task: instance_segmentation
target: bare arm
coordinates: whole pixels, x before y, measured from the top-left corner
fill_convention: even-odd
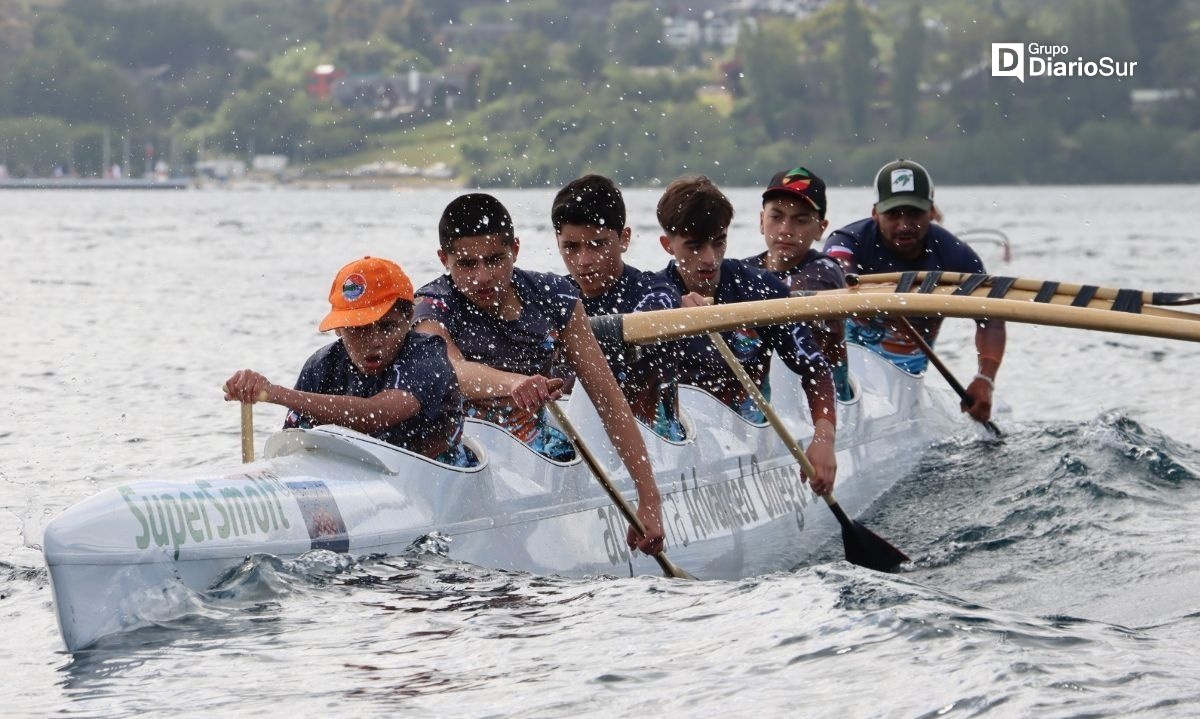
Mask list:
[[[820,495],[825,495],[832,491],[836,477],[837,464],[835,451],[836,429],[836,411],[835,392],[832,373],[827,364],[808,363],[811,372],[800,376],[808,402],[814,429],[813,438],[806,453],[818,476],[809,478],[813,490]]]
[[[225,399],[229,401],[255,402],[260,401],[283,406],[306,415],[321,423],[335,424],[365,433],[372,433],[400,423],[416,415],[422,409],[419,400],[409,392],[397,389],[384,390],[371,397],[332,395],[301,391],[273,384],[262,375],[252,370],[241,370],[229,378],[225,385]]]
[[[970,416],[981,422],[988,420],[991,416],[994,381],[1003,357],[1006,345],[1006,326],[1003,321],[988,320],[977,323],[975,342],[979,359],[979,372],[965,390],[972,401],[970,407],[964,407]]]
[[[635,484],[638,494],[638,515],[646,527],[647,535],[637,541],[637,547],[648,554],[654,554],[662,549],[663,532],[661,514],[661,500],[643,440],[633,415],[613,375],[593,334],[581,304],[577,304],[564,332],[565,347],[568,359],[587,392],[592,398],[607,432]]]
[[[415,327],[414,331],[438,335],[446,341],[448,356],[457,376],[461,392],[466,399],[474,400],[511,397],[514,404],[523,409],[532,410],[561,395],[562,380],[557,378],[550,379],[539,375],[529,376],[497,369],[485,364],[467,359],[443,325],[433,320],[420,321]]]

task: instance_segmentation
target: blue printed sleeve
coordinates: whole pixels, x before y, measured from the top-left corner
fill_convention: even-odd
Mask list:
[[[386,388],[410,392],[420,403],[420,415],[431,420],[445,414],[447,398],[454,396],[457,386],[457,378],[448,358],[446,342],[442,337],[415,332],[407,339],[409,346],[389,371]]]

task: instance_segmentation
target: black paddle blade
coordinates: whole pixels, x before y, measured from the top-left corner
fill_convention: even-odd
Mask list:
[[[909,557],[902,551],[858,522],[849,518],[839,504],[830,501],[829,506],[841,525],[846,560],[853,564],[877,571],[895,574],[903,563],[910,561]]]
[[[905,553],[858,522],[850,520],[850,524],[842,526],[842,533],[846,559],[853,564],[877,571],[888,573],[896,573],[902,564],[911,560]]]

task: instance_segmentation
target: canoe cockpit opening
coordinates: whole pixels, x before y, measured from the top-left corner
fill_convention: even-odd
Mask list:
[[[488,458],[486,450],[483,446],[476,438],[470,437],[463,437],[460,444],[467,455],[468,463],[464,465],[449,465],[455,468],[473,468],[480,467],[487,464]]]
[[[847,405],[856,403],[861,399],[862,390],[859,381],[852,373],[848,373],[847,378],[851,394],[848,399],[843,399],[839,397],[837,400],[838,403]]]

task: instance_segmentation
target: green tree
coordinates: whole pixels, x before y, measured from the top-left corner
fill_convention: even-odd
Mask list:
[[[760,123],[767,137],[773,140],[788,137],[811,138],[816,130],[806,109],[808,71],[803,65],[799,47],[787,26],[763,23],[757,32],[744,25],[741,31],[736,51],[743,67],[744,76],[743,85],[748,104],[750,120]]]
[[[381,9],[380,0],[334,0],[329,4],[326,37],[327,45],[336,45],[340,43],[357,40],[367,40],[374,34]]]
[[[440,59],[440,50],[435,39],[437,28],[431,10],[419,0],[405,0],[398,6],[391,6],[384,9],[378,20],[377,32],[398,45],[413,49],[432,59]]]
[[[90,0],[73,0],[65,5],[65,15],[78,20],[77,31],[88,54],[110,59],[117,64],[131,68],[167,66],[170,78],[178,79],[200,65],[221,66],[230,60],[230,41],[198,8],[182,3],[138,4],[134,6],[103,3]]]
[[[32,47],[33,35],[30,12],[22,0],[0,0],[0,66],[11,67],[14,62]]]
[[[925,46],[926,33],[921,14],[921,6],[916,0],[910,4],[907,22],[894,51],[893,71],[891,82],[893,115],[897,125],[897,130],[900,137],[906,137],[912,130],[916,115],[920,93],[919,83],[921,75]]]
[[[18,176],[48,176],[55,166],[64,167],[69,166],[73,133],[70,127],[60,119],[48,117],[30,117],[24,118],[0,119],[0,161],[11,174]]]
[[[69,121],[93,121],[119,125],[129,122],[138,114],[136,105],[129,103],[130,86],[118,72],[108,64],[89,61],[74,47],[67,46],[34,50],[26,54],[0,86],[0,114],[15,116],[50,116]]]
[[[1074,0],[1063,17],[1062,32],[1073,55],[1089,60],[1107,55],[1117,59],[1131,58],[1135,54],[1125,7],[1119,0]],[[1130,93],[1137,78],[1136,71],[1133,78],[1106,78],[1092,77],[1058,78],[1051,81],[1066,99],[1058,103],[1056,113],[1065,127],[1072,128],[1089,121],[1127,117],[1130,112]]]
[[[659,10],[648,2],[617,2],[611,9],[609,19],[610,23],[611,53],[624,64],[638,66],[651,66],[664,64],[669,61],[672,53],[663,40],[663,18]]]
[[[1154,115],[1155,121],[1172,124],[1189,129],[1200,129],[1200,23],[1192,22],[1186,32],[1161,48],[1157,56],[1157,63],[1160,68],[1159,77],[1163,88],[1178,93],[1176,98],[1166,103]]]
[[[295,155],[304,144],[314,106],[293,84],[278,80],[269,80],[247,92],[239,93],[222,104],[217,116],[216,126],[218,141],[225,151],[238,153]]]
[[[874,71],[873,67],[877,52],[863,13],[856,0],[845,0],[841,16],[841,35],[838,55],[840,74],[841,99],[849,126],[854,135],[860,137],[864,136],[867,128],[868,111],[874,98]]]
[[[606,42],[603,34],[602,27],[590,24],[583,28],[576,44],[568,50],[567,61],[577,79],[584,84],[588,84],[601,77],[607,61]]]
[[[556,73],[550,66],[547,43],[541,33],[511,33],[505,36],[500,45],[490,56],[490,61],[483,74],[481,81],[481,93],[485,102],[505,95],[537,91],[556,79]]]
[[[1128,20],[1128,29],[1135,51],[1135,59],[1139,60],[1137,71],[1140,85],[1148,86],[1160,86],[1164,79],[1160,70],[1159,53],[1161,49],[1172,44],[1185,34],[1187,26],[1183,0],[1122,0],[1123,9]]]

